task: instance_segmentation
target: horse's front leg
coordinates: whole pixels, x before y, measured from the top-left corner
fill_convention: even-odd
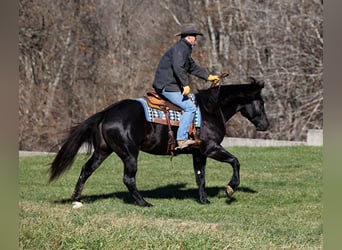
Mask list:
[[[221,162],[226,162],[228,163],[232,166],[233,170],[233,175],[226,188],[226,193],[229,197],[233,195],[240,183],[240,164],[237,158],[233,155],[227,151],[220,145],[215,144],[215,145],[207,149],[206,154],[209,157],[213,159],[217,160]]]
[[[195,174],[196,182],[198,186],[199,196],[199,202],[203,204],[210,203],[208,199],[207,200],[207,195],[205,191],[205,169],[207,157],[199,152],[195,152],[194,154],[193,152],[193,165]]]

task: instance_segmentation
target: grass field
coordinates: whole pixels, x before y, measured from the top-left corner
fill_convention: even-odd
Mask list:
[[[299,147],[233,147],[228,150],[239,158],[241,165],[241,183],[239,189],[229,201],[224,194],[224,189],[232,174],[231,166],[208,159],[206,184],[210,204],[202,205],[197,202],[197,189],[193,172],[191,156],[185,155],[177,156],[173,160],[175,166],[171,167],[168,157],[156,156],[141,153],[139,157],[139,168],[137,176],[137,185],[148,202],[155,206],[149,208],[142,208],[135,205],[122,181],[123,166],[118,157],[114,154],[104,162],[88,181],[83,192],[84,207],[74,210],[68,201],[78,178],[81,167],[87,157],[81,154],[75,162],[72,169],[55,182],[48,185],[47,164],[52,161],[53,156],[19,157],[19,206],[20,210],[19,241],[20,249],[182,249],[323,249],[322,158],[322,147],[297,146]]]

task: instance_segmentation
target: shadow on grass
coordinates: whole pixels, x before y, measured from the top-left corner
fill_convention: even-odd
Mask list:
[[[187,183],[181,183],[179,184],[172,184],[164,186],[149,190],[139,190],[140,194],[145,198],[160,199],[178,199],[182,200],[186,199],[190,199],[198,201],[198,188],[185,188]],[[86,195],[81,197],[83,202],[90,203],[100,200],[118,198],[124,202],[128,204],[134,204],[135,202],[128,191],[122,192],[121,190],[120,192],[116,192],[104,194]],[[220,194],[225,189],[221,187],[206,187],[207,198],[213,197],[226,198],[226,195]],[[256,193],[258,192],[247,187],[238,187],[236,192],[252,193]],[[227,198],[226,204],[230,204],[237,201],[234,197]],[[55,203],[69,203],[72,201],[69,199],[56,200]]]

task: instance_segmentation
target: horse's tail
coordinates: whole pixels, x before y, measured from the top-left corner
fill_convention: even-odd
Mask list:
[[[94,134],[96,131],[98,125],[103,117],[103,112],[99,112],[90,117],[78,125],[71,128],[68,136],[64,142],[61,148],[58,152],[55,158],[51,164],[49,171],[50,175],[49,182],[56,180],[59,176],[67,170],[71,168],[71,166],[74,161],[79,149],[85,142],[89,149],[93,144]]]

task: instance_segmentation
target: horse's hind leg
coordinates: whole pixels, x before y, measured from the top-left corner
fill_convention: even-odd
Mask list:
[[[142,196],[137,189],[136,184],[136,178],[135,178],[137,171],[137,161],[138,153],[134,154],[131,154],[125,157],[121,157],[122,160],[124,164],[124,174],[123,181],[132,196],[137,204],[137,205],[142,206],[149,207],[153,205],[147,202],[146,202]]]
[[[100,165],[110,154],[109,152],[101,151],[95,151],[92,155],[90,159],[83,165],[80,175],[71,198],[72,201],[80,201],[81,195],[84,185],[87,180],[92,174]]]

